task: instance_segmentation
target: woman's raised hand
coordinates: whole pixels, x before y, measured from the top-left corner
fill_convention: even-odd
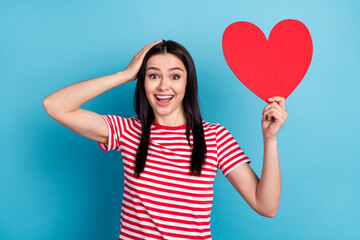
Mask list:
[[[158,40],[158,41],[153,42],[146,45],[136,54],[135,55],[129,64],[123,72],[128,76],[129,81],[134,81],[136,78],[137,80],[137,74],[143,62],[143,60],[147,52],[155,45],[161,42],[162,42],[162,40]]]
[[[282,126],[286,120],[288,116],[285,106],[285,98],[280,96],[275,96],[267,100],[271,102],[271,103],[266,106],[265,107],[262,114],[263,116],[261,123],[263,135],[264,140],[272,140],[276,139],[276,136]]]

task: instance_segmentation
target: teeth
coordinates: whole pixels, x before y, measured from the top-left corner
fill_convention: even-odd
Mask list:
[[[171,98],[174,96],[155,96],[160,99],[166,99]]]

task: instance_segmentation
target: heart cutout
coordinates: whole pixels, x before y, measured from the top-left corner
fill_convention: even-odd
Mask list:
[[[274,96],[281,96],[286,99],[295,89],[302,80],[306,73],[310,65],[313,51],[313,46],[310,33],[305,25],[301,21],[290,19],[286,19],[275,25],[270,34],[268,40],[262,31],[255,25],[249,22],[242,21],[233,23],[226,28],[224,32],[222,42],[223,52],[227,63],[232,71],[243,84],[259,97],[268,103],[267,99]]]

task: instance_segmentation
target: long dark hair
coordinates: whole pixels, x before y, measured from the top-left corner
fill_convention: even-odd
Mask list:
[[[197,79],[195,67],[192,57],[186,49],[180,44],[174,41],[167,41],[163,40],[163,42],[156,44],[149,50],[145,56],[141,67],[137,76],[138,78],[135,91],[134,100],[134,108],[140,120],[142,129],[142,135],[136,156],[134,175],[139,178],[140,173],[144,171],[147,155],[149,145],[150,131],[151,124],[154,120],[154,115],[153,110],[146,96],[144,84],[146,71],[146,64],[148,60],[152,55],[169,53],[174,55],[182,61],[187,71],[187,81],[184,98],[182,103],[186,116],[186,135],[190,148],[192,148],[190,174],[200,176],[202,167],[205,162],[206,147],[203,126],[198,102],[197,85]],[[190,130],[192,130],[193,138],[193,146],[191,146],[190,139]]]

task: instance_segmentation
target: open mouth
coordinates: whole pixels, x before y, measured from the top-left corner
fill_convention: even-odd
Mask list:
[[[171,101],[173,99],[174,95],[155,95],[155,97],[157,101],[158,104],[164,106],[164,105],[168,105]]]

